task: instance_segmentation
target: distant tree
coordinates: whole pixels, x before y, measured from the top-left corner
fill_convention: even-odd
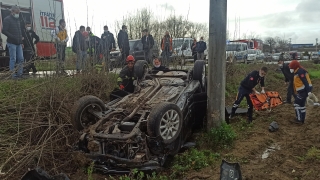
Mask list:
[[[265,40],[265,42],[268,46],[269,44],[270,50],[271,53],[272,51],[272,50],[275,46],[277,42],[276,41],[273,37],[267,37]]]

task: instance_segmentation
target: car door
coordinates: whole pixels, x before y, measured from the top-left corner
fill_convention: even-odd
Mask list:
[[[136,60],[142,60],[146,59],[144,57],[143,45],[141,41],[142,40],[136,40],[138,41],[134,44],[134,48],[133,55],[134,56]]]

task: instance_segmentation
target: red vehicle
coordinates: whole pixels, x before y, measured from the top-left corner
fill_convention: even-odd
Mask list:
[[[231,42],[239,42],[248,44],[248,48],[251,49],[260,49],[262,52],[263,48],[263,41],[258,39],[240,39],[242,40],[238,40],[230,41]]]

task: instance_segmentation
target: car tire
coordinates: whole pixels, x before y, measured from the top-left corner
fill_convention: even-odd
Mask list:
[[[205,78],[206,76],[206,65],[205,61],[201,60],[197,60],[194,64],[193,73],[193,80],[199,80],[201,85],[202,90],[205,90],[206,88]]]
[[[79,131],[83,130],[83,129],[88,127],[98,121],[98,118],[91,114],[89,111],[94,110],[101,111],[105,111],[106,109],[104,102],[97,97],[90,95],[86,95],[88,96],[81,97],[73,106],[71,110],[71,122],[74,127]]]
[[[134,68],[134,73],[137,78],[140,79],[144,78],[145,75],[148,70],[148,65],[147,61],[143,60],[139,60],[135,63]]]
[[[148,117],[147,126],[147,131],[149,136],[154,137],[160,137],[162,140],[164,144],[169,144],[175,141],[180,135],[181,129],[182,129],[183,121],[182,113],[178,106],[172,103],[167,102],[163,102],[155,106]],[[167,132],[171,130],[171,137],[169,137],[170,133]],[[173,128],[174,130],[173,132],[172,130]]]

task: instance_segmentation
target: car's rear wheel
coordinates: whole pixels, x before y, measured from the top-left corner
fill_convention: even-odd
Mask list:
[[[163,102],[154,107],[150,114],[148,118],[147,127],[147,131],[150,137],[160,137],[162,140],[164,144],[169,144],[173,142],[179,137],[182,127],[183,122],[182,115],[182,114],[178,106],[172,103],[164,102]]]
[[[148,65],[147,61],[143,60],[139,60],[135,63],[134,68],[134,72],[135,76],[139,79],[143,79],[148,70]]]
[[[197,60],[194,65],[193,74],[193,79],[195,80],[199,80],[201,85],[201,89],[205,91],[206,89],[206,80],[205,82],[206,76],[206,65],[205,61],[201,60]]]
[[[82,97],[73,105],[71,112],[71,122],[75,128],[79,131],[83,130],[83,129],[88,127],[98,121],[98,118],[91,113],[94,111],[105,111],[106,109],[104,102],[98,98],[94,96],[90,95]]]

